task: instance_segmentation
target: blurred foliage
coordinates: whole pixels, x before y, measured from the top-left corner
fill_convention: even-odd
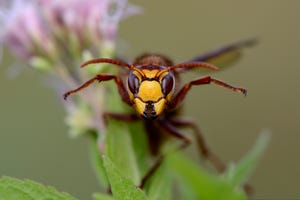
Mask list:
[[[168,156],[149,181],[146,190],[142,190],[134,183],[135,175],[140,170],[128,170],[133,166],[138,166],[136,159],[129,162],[125,159],[123,163],[114,163],[109,157],[103,155],[101,164],[108,178],[113,197],[105,194],[98,193],[93,196],[97,200],[107,200],[111,199],[122,200],[142,200],[146,199],[153,200],[165,200],[175,198],[171,194],[171,190],[173,183],[170,174],[174,174],[178,183],[181,196],[181,199],[228,200],[243,200],[247,199],[245,192],[243,191],[243,187],[252,171],[267,145],[270,138],[269,133],[262,133],[251,151],[233,167],[229,167],[222,177],[208,171],[179,153],[175,153]],[[0,181],[0,199],[10,200],[19,199],[31,199],[35,200],[43,198],[67,200],[75,199],[67,194],[61,194],[52,188],[43,186],[31,181],[21,181],[7,177],[3,177]],[[128,151],[119,151],[118,157],[123,157],[128,158]],[[130,156],[135,157],[133,150]],[[98,157],[99,155],[93,154]]]
[[[42,199],[69,200],[76,200],[75,198],[70,195],[66,193],[61,193],[57,191],[53,188],[51,187],[47,187],[32,181],[28,180],[20,180],[8,177],[2,177],[0,180],[0,200],[35,200]]]

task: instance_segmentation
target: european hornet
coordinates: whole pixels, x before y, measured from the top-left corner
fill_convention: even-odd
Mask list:
[[[64,94],[64,99],[73,94],[87,87],[95,81],[106,81],[113,80],[116,84],[122,101],[134,109],[137,113],[105,113],[105,116],[120,120],[131,122],[134,121],[143,120],[149,141],[150,150],[153,155],[159,155],[157,161],[144,177],[140,183],[142,188],[147,180],[160,165],[164,157],[159,150],[167,135],[177,138],[184,142],[178,148],[178,150],[186,147],[191,143],[191,139],[182,132],[179,128],[191,128],[198,143],[199,151],[204,158],[210,161],[215,168],[220,172],[224,171],[226,166],[210,149],[206,144],[201,132],[195,123],[179,116],[178,111],[189,90],[194,86],[208,84],[212,83],[235,92],[239,92],[245,95],[247,94],[247,90],[241,87],[236,87],[214,78],[210,76],[205,76],[191,81],[181,86],[179,79],[181,73],[197,68],[201,68],[216,71],[220,69],[211,63],[215,63],[225,58],[226,63],[225,65],[229,64],[233,61],[237,60],[243,48],[251,46],[257,41],[252,39],[241,41],[204,54],[184,63],[174,64],[172,60],[164,55],[156,54],[144,54],[136,58],[132,64],[120,60],[105,58],[99,58],[90,60],[82,64],[81,68],[91,64],[102,63],[109,63],[124,68],[128,72],[126,78],[111,74],[99,74],[86,82],[76,89],[69,91]]]

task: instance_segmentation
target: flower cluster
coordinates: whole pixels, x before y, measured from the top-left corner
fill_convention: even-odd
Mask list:
[[[96,74],[104,70],[103,66],[98,66],[84,70],[79,70],[79,65],[85,60],[96,57],[110,57],[114,56],[115,46],[119,22],[127,17],[141,12],[140,8],[130,4],[125,0],[14,0],[2,0],[0,3],[0,42],[5,46],[20,60],[28,65],[53,76],[60,82],[59,93],[60,97],[67,90],[76,88],[82,83]],[[66,121],[70,126],[72,135],[74,136],[84,132],[89,129],[95,129],[101,132],[105,129],[101,115],[103,104],[106,95],[104,89],[100,87],[93,87],[84,92],[79,97],[65,103],[65,107],[68,113]]]

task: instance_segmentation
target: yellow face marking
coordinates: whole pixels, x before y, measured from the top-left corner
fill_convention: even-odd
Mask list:
[[[157,116],[161,114],[164,110],[165,109],[166,101],[165,99],[162,99],[158,101],[159,102],[154,103],[154,109],[156,113]]]
[[[159,100],[159,99],[163,97],[163,93],[162,92],[160,83],[156,81],[143,81],[140,85],[138,94],[136,95],[139,97],[144,101],[154,101],[154,102]]]
[[[153,103],[153,110],[150,110],[150,113],[147,113],[147,103],[144,103],[141,99],[137,98],[135,98],[134,101],[134,107],[136,111],[137,111],[139,115],[147,117],[156,117],[160,115],[164,111],[166,103],[166,101],[165,99],[161,99],[157,102]]]
[[[160,70],[151,70],[143,69],[142,71],[145,75],[147,78],[155,78],[157,74],[159,71]]]
[[[146,104],[139,99],[137,98],[135,98],[134,101],[134,107],[137,112],[141,115],[143,115],[146,105]]]
[[[169,103],[171,101],[173,94],[173,92],[170,92],[166,97],[166,99]]]

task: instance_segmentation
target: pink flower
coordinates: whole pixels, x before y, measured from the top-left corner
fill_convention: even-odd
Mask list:
[[[115,45],[119,23],[122,19],[142,11],[139,8],[128,4],[127,0],[1,0],[0,5],[0,22],[1,26],[0,35],[0,42],[7,46],[13,54],[27,62],[31,66],[43,72],[52,73],[53,78],[57,78],[55,84],[59,83],[58,89],[65,91],[70,88],[74,88],[94,74],[106,69],[101,66],[90,68],[84,71],[79,69],[80,64],[84,58],[89,58],[103,56],[107,57],[114,56]],[[65,105],[69,114],[67,122],[71,128],[71,132],[76,135],[87,129],[94,128],[100,132],[103,132],[105,126],[100,114],[103,110],[103,106],[100,106],[106,97],[105,90],[99,87],[92,87],[80,96],[89,106],[82,106],[79,101],[74,99],[70,107],[70,103]]]
[[[23,58],[27,58],[33,54],[34,44],[37,43],[46,43],[47,33],[42,22],[42,20],[38,12],[36,7],[37,5],[30,1],[15,0],[9,5],[4,9],[2,7],[0,18],[1,24],[3,28],[0,33],[1,41],[8,46],[14,53]]]
[[[53,54],[55,50],[75,47],[68,43],[75,42],[79,49],[75,51],[79,52],[88,49],[98,47],[100,43],[108,41],[114,43],[116,38],[118,25],[121,19],[140,12],[138,8],[128,4],[126,0],[36,0],[8,0],[0,3],[0,21],[3,28],[0,33],[0,40],[11,49],[13,53],[23,58],[27,58],[31,56]]]
[[[0,39],[5,44],[17,55],[23,58],[27,58],[38,53],[46,55],[52,54],[53,49],[60,49],[61,42],[65,42],[64,47],[68,47],[70,41],[77,42],[80,48],[79,51],[90,48],[92,46],[99,45],[103,42],[108,41],[114,43],[116,38],[118,24],[124,18],[140,12],[139,8],[128,4],[126,0],[36,0],[14,0],[10,1],[6,0],[0,4],[0,21],[3,27],[0,33]]]

